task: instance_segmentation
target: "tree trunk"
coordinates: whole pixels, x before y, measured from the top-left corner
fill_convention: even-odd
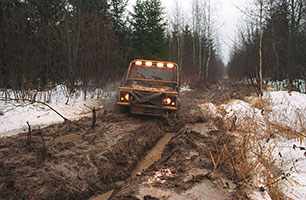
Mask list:
[[[199,40],[198,38],[199,46],[199,56],[198,54],[199,58],[199,75],[198,73],[199,77],[199,81],[201,79],[202,75],[202,57],[201,48],[202,50],[201,45],[202,47],[201,42],[201,38],[199,33]]]
[[[263,65],[262,58],[262,49],[263,33],[263,21],[262,23],[263,19],[263,0],[260,0],[260,25],[259,23],[260,29],[260,33],[259,50],[259,77],[258,84],[259,94],[260,96],[264,95],[262,93],[262,83],[263,79],[262,70]]]
[[[208,8],[208,31],[207,29],[208,33],[208,55],[206,65],[206,81],[208,81],[209,69],[210,62],[211,56],[211,21],[210,16],[211,12],[210,8],[211,10],[210,4],[210,0],[207,2],[209,3]]]
[[[279,74],[280,64],[279,59],[279,55],[276,48],[275,34],[274,31],[274,19],[272,17],[271,22],[271,26],[272,40],[272,47],[274,52],[276,64],[275,63],[274,68],[275,80],[279,80],[280,79]],[[272,16],[272,12],[273,4],[272,6],[273,0],[270,0],[270,12],[271,18]]]

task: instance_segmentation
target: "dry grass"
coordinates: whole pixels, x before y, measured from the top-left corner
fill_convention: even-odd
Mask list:
[[[217,106],[217,109],[222,116],[225,117],[227,113],[227,112],[224,106]]]
[[[268,100],[260,97],[256,97],[254,102],[250,104],[252,105],[252,107],[262,110],[268,108],[270,104]]]
[[[220,170],[227,175],[229,179],[233,180],[237,186],[235,196],[238,199],[249,199],[249,192],[252,190],[267,192],[273,200],[291,199],[281,192],[281,188],[288,187],[287,184],[291,186],[299,184],[295,180],[289,179],[290,172],[285,173],[276,165],[274,165],[275,157],[275,150],[276,144],[272,143],[269,143],[270,139],[278,136],[282,136],[289,139],[298,138],[302,141],[306,135],[292,130],[293,129],[276,124],[269,123],[267,119],[259,120],[256,115],[248,114],[244,115],[242,114],[242,119],[228,118],[223,118],[227,128],[224,134],[219,136],[219,141],[223,141],[217,147],[216,151],[209,153],[214,166],[214,170]],[[269,110],[269,101],[261,98],[257,98],[252,103],[252,107],[262,110]],[[224,107],[218,106],[219,112],[223,117],[226,116],[226,111]]]
[[[227,88],[223,88],[222,91],[221,101],[223,102],[227,102],[227,101],[231,100],[231,97],[229,88],[225,87]]]

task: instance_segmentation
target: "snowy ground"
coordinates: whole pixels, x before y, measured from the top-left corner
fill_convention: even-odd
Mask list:
[[[281,192],[291,199],[306,199],[306,152],[305,150],[306,144],[304,136],[306,136],[306,94],[295,92],[290,93],[283,91],[265,92],[262,101],[255,97],[251,97],[245,101],[236,100],[220,106],[223,111],[224,118],[231,124],[236,117],[236,131],[245,134],[251,134],[254,139],[263,149],[268,159],[271,159],[271,164],[276,174],[275,180],[287,177],[285,181],[279,181]],[[265,196],[256,194],[257,196],[253,195],[254,199],[271,199],[266,194]],[[258,186],[264,185],[263,178],[258,178]],[[217,108],[211,108],[212,111],[216,112]],[[268,135],[273,136],[268,140],[266,140]]]
[[[9,136],[27,130],[27,121],[33,127],[37,126],[44,127],[55,123],[59,123],[64,121],[59,115],[43,104],[19,101],[20,102],[12,101],[2,101],[7,97],[15,98],[16,94],[12,91],[4,92],[0,90],[0,137],[5,136]],[[102,101],[114,96],[115,91],[105,91],[101,89],[97,89],[89,92],[87,90],[86,101],[84,91],[77,91],[70,95],[67,88],[63,85],[59,85],[52,90],[44,92],[38,92],[35,98],[36,101],[48,102],[49,105],[60,113],[66,118],[70,120],[76,120],[91,114],[91,110],[83,105],[85,104],[90,107],[103,108]],[[31,91],[31,94],[37,93],[35,91]]]
[[[284,79],[286,80],[280,81],[267,81],[267,84],[273,88],[279,90],[283,91],[287,91],[288,89],[288,80]],[[300,91],[300,92],[305,94],[306,92],[306,85],[305,80],[299,79],[297,79],[293,81],[293,89]]]

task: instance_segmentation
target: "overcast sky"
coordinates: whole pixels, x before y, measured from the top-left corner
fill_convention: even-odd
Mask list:
[[[233,45],[233,42],[235,39],[237,31],[237,26],[242,20],[242,15],[237,6],[241,8],[241,7],[245,7],[247,3],[252,0],[211,0],[211,4],[214,6],[213,12],[214,24],[219,40],[221,53],[225,64],[228,62],[230,54],[230,50]],[[169,16],[175,7],[175,2],[178,1],[181,8],[187,16],[185,17],[189,18],[191,14],[191,10],[192,0],[160,0],[165,8],[168,15]],[[134,5],[137,0],[129,0],[129,5]]]

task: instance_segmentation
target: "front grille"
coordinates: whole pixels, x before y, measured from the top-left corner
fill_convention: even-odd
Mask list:
[[[157,105],[158,106],[162,105],[162,93],[151,92],[145,91],[136,91],[136,90],[132,92],[133,98],[134,96],[134,101],[139,104],[153,105]]]

